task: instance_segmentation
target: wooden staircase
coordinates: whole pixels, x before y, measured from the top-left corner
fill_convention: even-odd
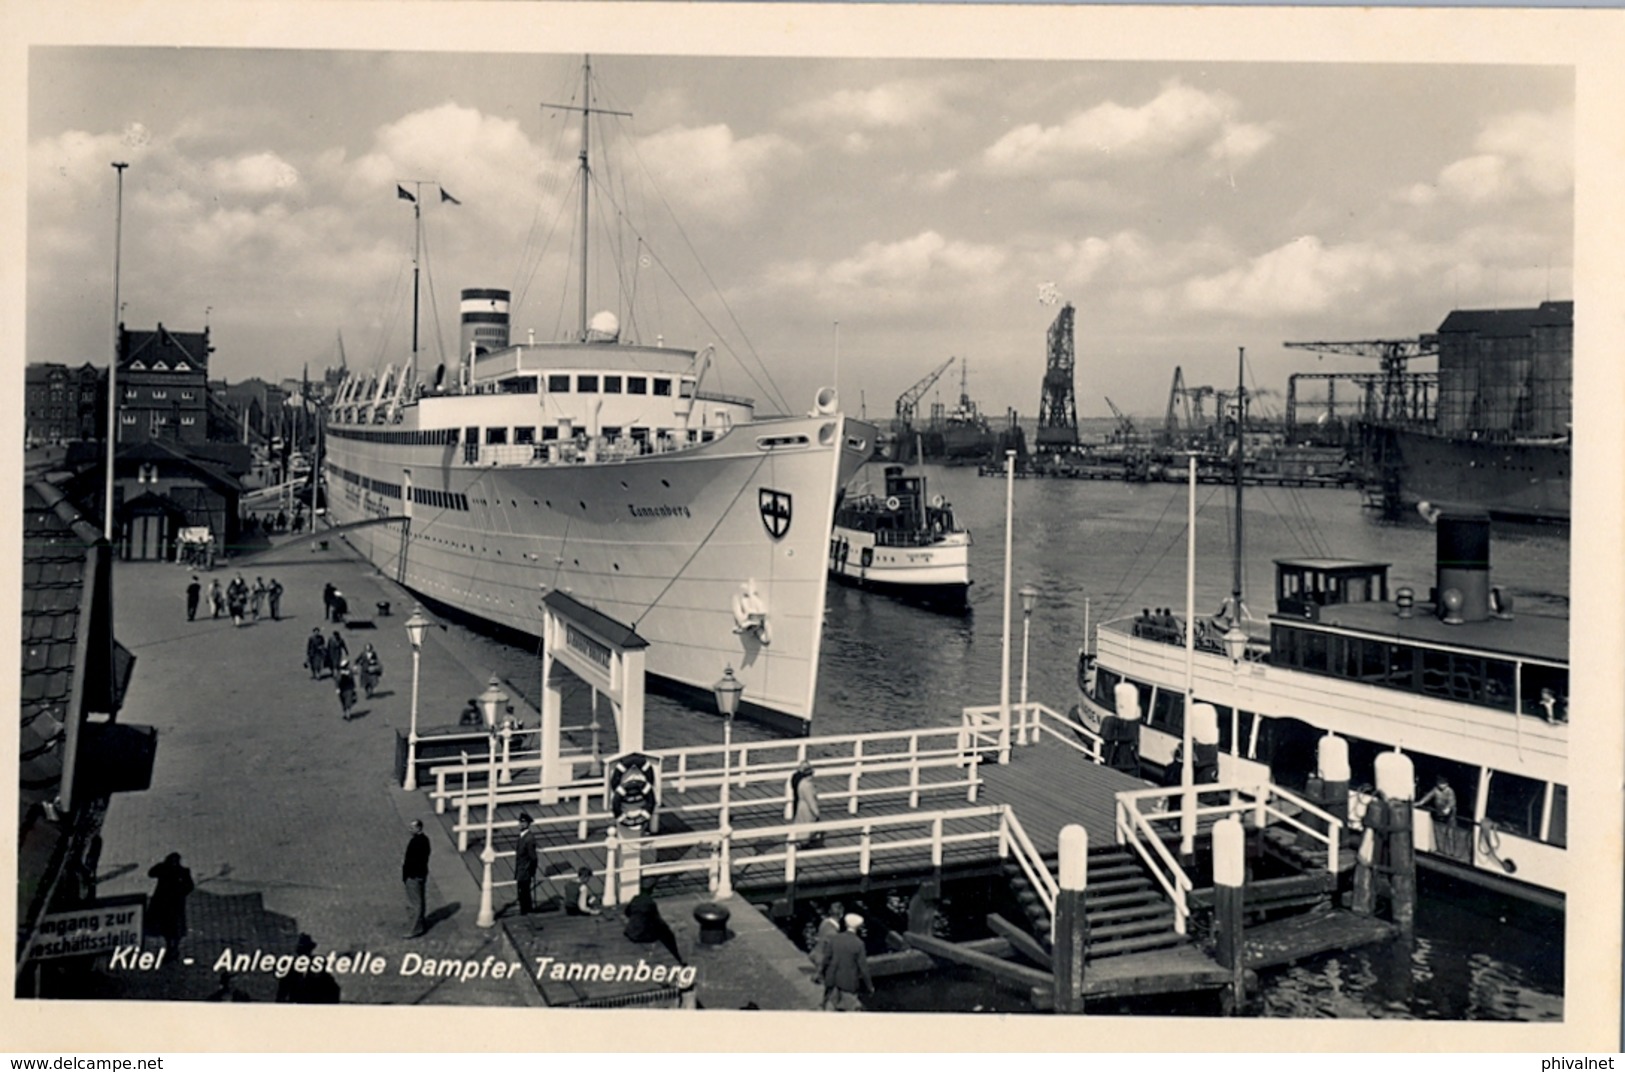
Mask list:
[[[1088,956],[1091,961],[1111,956],[1171,947],[1187,943],[1187,937],[1176,932],[1174,909],[1161,888],[1146,872],[1138,858],[1122,847],[1111,846],[1091,850],[1088,863],[1088,884],[1084,908],[1089,923]]]

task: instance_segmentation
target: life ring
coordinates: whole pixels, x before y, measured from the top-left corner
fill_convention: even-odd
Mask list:
[[[939,493],[934,495],[933,495],[930,501],[930,505],[935,508],[941,508],[945,502],[944,496]]]
[[[895,511],[899,509],[901,505],[900,499],[896,496],[891,496],[887,498],[885,505],[887,509],[891,511]]]

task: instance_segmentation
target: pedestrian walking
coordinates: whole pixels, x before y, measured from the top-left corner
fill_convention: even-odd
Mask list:
[[[822,965],[826,962],[828,954],[828,946],[835,934],[839,933],[843,926],[846,914],[842,902],[832,900],[818,925],[813,942],[813,947],[809,955],[813,963],[821,975]]]
[[[212,578],[206,593],[212,619],[218,619],[224,609],[224,597],[222,589],[217,578]]]
[[[228,608],[232,617],[234,626],[240,626],[246,613],[249,591],[248,586],[242,575],[238,573],[228,585],[226,593]]]
[[[349,660],[345,659],[340,662],[335,672],[335,683],[344,721],[350,720],[351,712],[356,700],[355,678]]]
[[[348,611],[347,600],[341,591],[335,589],[332,598],[332,617],[334,622],[343,624],[346,620]]]
[[[186,588],[186,612],[188,621],[194,620],[201,596],[202,588],[198,575],[193,574]]]
[[[857,997],[861,993],[872,993],[874,989],[868,964],[865,943],[858,932],[864,923],[863,916],[853,913],[845,916],[843,929],[829,940],[820,974],[826,990],[821,1008],[828,1011],[846,1011],[862,1006]]]
[[[520,915],[530,915],[534,910],[534,886],[538,863],[536,832],[528,813],[522,811],[518,817],[520,832],[516,846],[514,871],[517,890]]]
[[[406,848],[402,866],[402,875],[409,911],[410,927],[404,938],[418,938],[427,930],[426,913],[426,884],[431,847],[420,820],[412,820],[410,824],[411,835]]]
[[[810,763],[803,761],[790,779],[791,789],[795,803],[792,824],[797,827],[812,826],[820,820],[820,807],[817,795],[814,769]],[[823,843],[824,837],[822,832],[813,830],[801,845],[806,848],[815,848]]]
[[[286,532],[287,526],[287,517],[285,511],[279,509],[276,518],[276,532],[281,533]]]
[[[312,680],[321,679],[327,668],[327,644],[319,627],[313,627],[311,634],[307,639],[306,658],[306,664],[309,669]]]
[[[276,579],[272,578],[267,590],[270,613],[273,621],[280,621],[280,602],[284,589]]]
[[[166,953],[173,956],[186,933],[186,900],[194,888],[191,872],[182,863],[181,854],[172,851],[160,862],[149,869],[148,876],[156,880],[155,888],[149,899],[146,912],[146,932],[162,939]]]
[[[261,612],[261,608],[267,593],[267,587],[262,577],[257,576],[250,594],[250,606],[252,619],[258,622]]]
[[[331,620],[332,616],[333,598],[336,588],[330,581],[324,585],[323,594],[324,620]]]
[[[371,644],[367,643],[357,657],[356,668],[362,688],[367,698],[371,699],[383,672],[378,654]]]
[[[330,670],[336,671],[341,663],[347,662],[349,655],[347,645],[339,632],[334,630],[328,642],[327,663]]]

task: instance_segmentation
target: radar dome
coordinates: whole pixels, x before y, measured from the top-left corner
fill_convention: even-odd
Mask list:
[[[616,341],[619,336],[619,324],[618,319],[613,312],[605,310],[594,314],[588,324],[588,338],[595,341]]]

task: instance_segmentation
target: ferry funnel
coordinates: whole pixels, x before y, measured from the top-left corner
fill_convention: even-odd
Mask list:
[[[510,291],[505,289],[483,288],[469,288],[461,291],[461,342],[460,353],[466,356],[471,352],[476,356],[488,352],[504,349],[510,345]]]
[[[1441,513],[1436,520],[1436,585],[1434,596],[1436,611],[1447,624],[1482,621],[1491,617],[1490,594],[1490,523],[1487,513]]]

